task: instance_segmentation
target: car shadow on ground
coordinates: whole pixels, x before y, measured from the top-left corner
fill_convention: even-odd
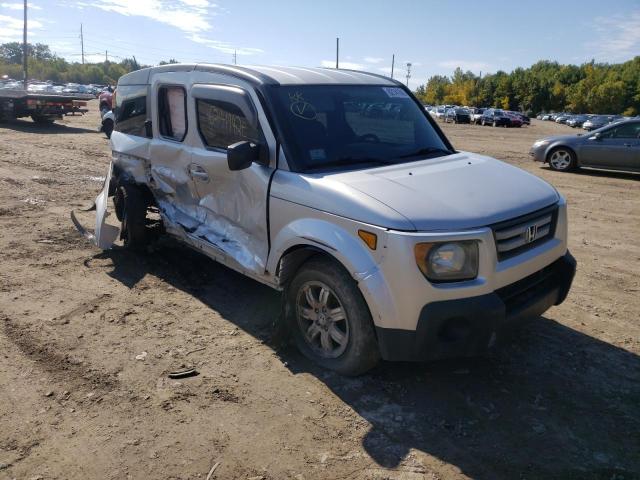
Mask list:
[[[317,367],[289,347],[276,346],[270,333],[280,310],[280,295],[269,288],[232,271],[193,251],[171,242],[160,241],[154,252],[139,256],[124,250],[105,251],[93,257],[113,260],[111,276],[131,288],[147,274],[156,276],[174,287],[190,294],[251,335],[271,344],[293,373],[308,373],[317,377],[347,405],[359,414],[370,426],[361,444],[372,460],[372,464],[402,472],[421,472],[411,451],[426,452],[472,478],[545,479],[640,479],[640,357],[545,317],[536,320],[523,327],[511,345],[484,359],[473,359],[426,364],[384,362],[369,374],[356,378],[345,378]]]
[[[12,120],[4,122],[0,122],[0,129],[8,129],[21,132],[39,134],[68,134],[91,133],[99,133],[97,128],[95,129],[89,129],[55,122],[51,124],[39,124],[29,120]]]

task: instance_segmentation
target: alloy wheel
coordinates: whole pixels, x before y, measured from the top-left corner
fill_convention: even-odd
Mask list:
[[[555,150],[550,157],[549,162],[552,167],[557,170],[566,170],[570,168],[572,161],[571,155],[568,151],[564,150]]]
[[[311,281],[302,285],[297,294],[296,309],[297,322],[305,342],[319,355],[325,358],[337,358],[345,351],[349,341],[349,324],[346,312],[336,294],[323,282]]]

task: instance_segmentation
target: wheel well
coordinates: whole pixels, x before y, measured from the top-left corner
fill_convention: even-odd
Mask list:
[[[297,245],[288,249],[281,257],[276,270],[279,284],[285,288],[295,275],[302,265],[312,258],[324,258],[339,265],[351,276],[349,270],[335,257],[326,251],[311,245]],[[371,313],[371,309],[359,286],[356,286],[363,298],[364,303],[371,316],[371,320],[374,326],[373,317]],[[374,327],[374,335],[377,341],[378,337],[376,329]],[[285,316],[288,315],[285,306]]]
[[[141,190],[147,203],[151,206],[155,205],[155,198],[148,185],[136,182],[129,174],[114,164],[114,169],[112,174],[111,181],[109,188],[109,196],[113,196],[115,193],[118,186],[126,184],[132,185]]]
[[[564,149],[570,152],[573,156],[574,160],[576,160],[577,156],[574,150],[570,147],[562,145],[557,145],[552,148],[548,151],[546,155],[545,162],[548,163],[551,155],[555,151],[559,149]]]
[[[288,284],[302,265],[308,260],[313,257],[323,257],[330,261],[337,263],[348,272],[348,269],[339,260],[329,253],[322,249],[311,245],[297,245],[290,248],[284,252],[280,259],[276,270],[276,274],[278,278],[279,285],[284,286]]]

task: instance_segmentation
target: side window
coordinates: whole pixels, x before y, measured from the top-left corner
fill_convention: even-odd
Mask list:
[[[145,123],[147,119],[147,112],[146,108],[147,98],[147,85],[128,85],[118,87],[115,97],[115,112],[116,121],[115,130],[126,134],[145,137]]]
[[[639,138],[640,134],[640,123],[629,123],[627,124],[621,125],[616,128],[612,129],[611,137],[615,138],[628,139],[635,139]]]
[[[183,87],[177,86],[167,86],[165,87],[160,87],[158,91],[158,123],[160,135],[166,138],[180,142],[184,140],[187,130],[186,101],[186,93]]]
[[[196,105],[198,124],[198,130],[206,146],[215,148],[226,149],[228,146],[241,141],[250,141],[256,143],[261,143],[261,135],[259,131],[246,117],[238,106],[232,103],[220,100],[204,99],[196,99]]]

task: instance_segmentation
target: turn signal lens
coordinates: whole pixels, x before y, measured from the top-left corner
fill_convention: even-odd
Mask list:
[[[358,235],[365,243],[372,250],[376,250],[377,246],[377,235],[373,233],[363,230],[358,230]]]

